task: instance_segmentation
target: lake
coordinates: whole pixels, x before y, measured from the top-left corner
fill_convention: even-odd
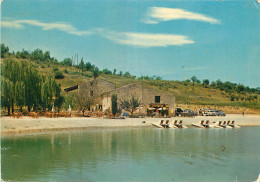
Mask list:
[[[245,127],[237,129],[203,129],[199,128],[175,129],[139,128],[105,129],[95,129],[72,131],[54,132],[8,136],[1,137],[1,157],[2,179],[8,181],[111,181],[115,182],[130,181],[217,181],[232,181],[251,182],[256,180],[260,172],[260,127]]]

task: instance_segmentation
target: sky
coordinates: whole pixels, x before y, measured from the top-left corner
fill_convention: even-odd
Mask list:
[[[218,79],[241,84],[252,87],[260,87],[260,5],[254,0],[192,0],[188,1],[132,0],[69,0],[3,0],[1,7],[1,41],[12,51],[19,51],[23,49],[31,51],[37,48],[51,52],[51,56],[56,58],[60,61],[67,57],[71,57],[77,53],[79,58],[83,57],[84,62],[90,62],[101,69],[107,68],[111,70],[116,69],[124,72],[128,71],[135,76],[147,75],[151,76],[157,75],[167,80],[186,80],[195,75],[199,80],[208,79],[213,82]]]

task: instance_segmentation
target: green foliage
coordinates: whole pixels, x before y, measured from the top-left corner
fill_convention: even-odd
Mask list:
[[[210,82],[209,81],[208,79],[204,79],[202,83],[205,88],[207,88],[208,87]]]
[[[111,99],[112,103],[112,114],[115,116],[118,110],[117,103],[117,95],[113,94]]]
[[[131,77],[130,71],[129,73],[128,71],[124,73],[123,76],[126,77]]]
[[[147,76],[143,76],[136,78],[139,80],[162,80],[162,77],[158,76],[155,76],[155,75],[151,77]]]
[[[70,58],[65,58],[61,63],[62,65],[67,66],[72,66],[72,59]]]
[[[10,108],[15,106],[20,107],[27,106],[29,112],[33,108],[34,110],[40,106],[43,108],[50,107],[51,103],[55,102],[55,98],[60,99],[59,97],[60,91],[61,93],[60,85],[58,85],[52,75],[44,76],[40,75],[36,67],[26,61],[18,61],[11,59],[7,59],[3,61],[1,74],[2,78],[1,83],[2,81],[1,93],[2,103],[1,101],[2,106],[8,109],[8,114],[10,114]]]
[[[58,69],[60,68],[55,67],[51,70],[56,71],[60,70]]]
[[[63,72],[67,74],[69,74],[67,69],[64,69]]]
[[[93,69],[93,65],[89,62],[88,61],[85,65],[86,70],[89,71]]]
[[[3,44],[1,44],[1,58],[7,57],[5,56],[9,54],[9,50],[8,46],[6,46]]]
[[[192,83],[195,83],[197,81],[197,77],[196,76],[192,76],[191,79]]]
[[[63,73],[61,71],[57,71],[53,74],[55,74],[55,79],[63,79],[64,77]]]
[[[141,104],[140,100],[134,96],[130,96],[132,97],[129,99],[121,99],[120,101],[120,105],[121,109],[123,109],[127,111],[131,112],[132,116],[133,114],[133,112],[136,108],[137,107]]]
[[[83,93],[79,93],[75,98],[76,108],[77,106],[78,110],[83,112],[83,116],[84,114],[84,112],[88,109],[90,109],[90,106],[93,105],[94,101],[93,97],[91,97],[88,95]]]
[[[110,74],[111,76],[112,72],[106,68],[102,70],[102,73],[105,74]]]
[[[99,74],[99,69],[95,67],[92,71],[92,73],[95,79],[96,78],[98,77],[100,73]]]
[[[12,82],[8,79],[7,79],[4,77],[2,77],[1,80],[1,106],[8,109],[8,115],[10,115],[10,109],[12,105],[12,102],[15,96],[14,95],[14,86],[13,82]]]
[[[114,69],[113,71],[113,75],[116,75],[116,71],[118,70]]]

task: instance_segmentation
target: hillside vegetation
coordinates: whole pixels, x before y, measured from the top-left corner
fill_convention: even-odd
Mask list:
[[[44,52],[39,49],[37,49],[31,53],[27,51],[15,52],[10,53],[8,47],[1,45],[1,57],[5,59],[10,58],[17,60],[27,60],[37,67],[39,72],[43,75],[53,75],[58,83],[60,83],[62,89],[83,83],[88,79],[99,77],[114,83],[119,87],[132,83],[142,83],[148,87],[158,89],[175,96],[176,100],[176,106],[186,108],[197,109],[202,107],[207,108],[218,108],[230,113],[241,113],[242,111],[246,111],[246,113],[260,113],[260,90],[255,88],[250,88],[241,84],[237,84],[226,81],[225,83],[219,80],[210,82],[210,81],[206,79],[201,81],[196,78],[196,76],[184,81],[172,81],[164,80],[159,76],[147,76],[137,77],[127,72],[124,73],[115,69],[111,71],[107,69],[99,70],[94,64],[89,62],[85,63],[82,57],[80,61],[76,61],[76,56],[71,58],[67,58],[60,62],[56,59],[51,57],[49,52]],[[62,91],[65,98],[65,100],[73,96],[73,92],[65,95],[64,91]]]

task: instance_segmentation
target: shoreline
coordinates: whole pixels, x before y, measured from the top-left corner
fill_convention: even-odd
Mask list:
[[[62,118],[48,118],[42,117],[38,118],[22,117],[23,118],[3,117],[1,119],[1,135],[8,135],[24,133],[34,133],[43,132],[62,131],[79,130],[92,129],[117,128],[131,128],[150,127],[154,127],[150,124],[153,122],[158,124],[160,120],[170,120],[170,124],[171,123],[176,120],[182,120],[184,125],[191,127],[191,123],[198,123],[202,120],[209,120],[210,124],[214,122],[223,121],[234,120],[236,124],[243,127],[248,126],[260,126],[260,115],[247,115],[229,114],[225,117],[209,116],[199,116],[188,118],[190,117],[183,117],[161,118],[137,118],[115,119],[91,118],[80,117]]]

